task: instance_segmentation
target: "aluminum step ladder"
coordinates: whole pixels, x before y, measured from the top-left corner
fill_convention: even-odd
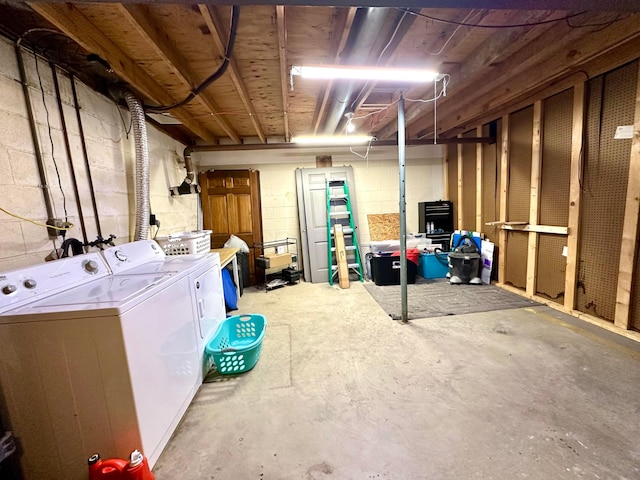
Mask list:
[[[356,229],[352,213],[352,210],[347,181],[343,180],[328,179],[326,190],[327,214],[328,276],[329,284],[333,285],[334,279],[338,274],[338,260],[336,252],[336,243],[334,235],[334,226],[339,223],[342,227],[342,231],[344,236],[348,270],[357,273],[360,281],[364,281],[363,267],[357,239]]]

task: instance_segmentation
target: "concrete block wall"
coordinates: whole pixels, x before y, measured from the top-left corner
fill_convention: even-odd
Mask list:
[[[76,85],[102,235],[115,234],[119,244],[132,240],[135,223],[135,147],[132,133],[126,134],[131,119],[126,108],[118,108],[113,100],[97,93],[76,80]],[[0,207],[16,215],[42,223],[46,222],[47,216],[16,56],[13,43],[0,37],[0,159]],[[72,185],[72,177],[62,132],[51,67],[42,57],[36,60],[31,52],[23,50],[28,85],[37,125],[38,138],[45,166],[47,181],[56,217],[64,220],[65,214],[74,226],[67,234],[67,238],[82,238],[77,204]],[[182,158],[183,145],[148,124],[150,171],[150,199],[152,211],[161,221],[160,235],[197,228],[198,197],[194,195],[170,198],[169,187],[181,184],[185,174]],[[55,241],[50,240],[45,228],[0,211],[0,271],[39,263],[61,243],[60,237]],[[98,233],[89,190],[88,174],[83,157],[70,80],[67,74],[58,70],[61,97],[80,200],[89,241],[95,240]],[[156,233],[154,226],[151,235]]]
[[[351,153],[348,148],[271,150],[259,151],[200,152],[193,154],[202,169],[244,169],[253,168],[260,171],[263,230],[264,241],[268,241],[291,237],[300,238],[295,169],[300,168],[315,168],[317,155],[331,155],[333,166],[352,165],[354,173],[356,205],[360,235],[359,242],[365,251],[370,239],[366,215],[377,213],[399,213],[399,172],[397,147],[372,147],[368,159],[363,159]],[[413,146],[406,149],[406,198],[407,232],[418,232],[418,202],[444,199],[444,160],[445,150],[440,146]]]

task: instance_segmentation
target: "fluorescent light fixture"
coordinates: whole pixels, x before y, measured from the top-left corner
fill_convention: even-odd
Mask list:
[[[348,145],[365,144],[375,139],[375,137],[364,135],[327,135],[323,136],[296,136],[291,139],[292,143],[303,145]]]
[[[316,66],[293,66],[291,70],[291,75],[299,75],[304,78],[319,79],[346,79],[363,80],[386,81],[421,83],[435,81],[439,76],[438,72],[432,70],[424,69],[389,68],[373,67],[367,67],[325,66],[320,65]]]

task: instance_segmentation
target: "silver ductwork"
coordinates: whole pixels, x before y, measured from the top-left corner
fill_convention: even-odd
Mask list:
[[[381,32],[388,15],[393,9],[373,7],[369,8],[360,8],[354,21],[354,26],[348,40],[345,54],[341,60],[341,64],[356,65],[365,65],[370,62],[371,55],[379,53],[377,48],[380,43]],[[323,130],[324,134],[331,135],[335,133],[337,128],[343,120],[347,107],[351,103],[356,84],[355,80],[347,82],[336,82],[333,99],[329,106]]]
[[[125,92],[124,97],[132,118],[135,146],[136,177],[135,180],[135,216],[136,214],[135,226],[134,241],[147,239],[149,231],[150,211],[149,194],[150,190],[149,183],[149,165],[148,142],[144,111],[141,103],[131,92]]]

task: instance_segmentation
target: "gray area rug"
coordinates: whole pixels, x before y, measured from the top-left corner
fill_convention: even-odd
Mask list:
[[[408,318],[413,319],[434,317],[519,308],[541,304],[507,291],[493,285],[450,285],[447,279],[427,279],[417,276],[416,283],[407,285]],[[392,319],[401,319],[401,291],[399,285],[379,286],[372,282],[366,282],[364,286],[374,299]]]

